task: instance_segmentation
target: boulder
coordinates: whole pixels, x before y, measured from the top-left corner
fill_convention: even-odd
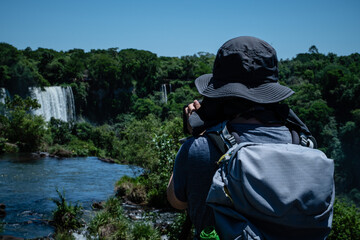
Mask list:
[[[95,202],[92,204],[92,208],[98,210],[99,210],[104,208],[103,203],[104,202]]]
[[[6,215],[6,210],[5,212],[6,205],[2,203],[0,203],[0,218],[4,218]]]
[[[58,149],[50,155],[49,156],[51,157],[66,158],[72,157],[72,152],[65,149]]]
[[[99,160],[100,160],[107,163],[116,163],[116,161],[114,159],[110,158],[99,158]]]
[[[0,240],[24,240],[24,238],[22,238],[6,235],[2,235],[1,237],[0,235]]]
[[[6,142],[4,146],[4,151],[7,153],[15,153],[19,152],[19,147],[15,144]]]

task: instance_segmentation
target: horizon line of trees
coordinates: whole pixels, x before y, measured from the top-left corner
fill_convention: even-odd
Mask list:
[[[33,51],[29,48],[19,50],[9,44],[0,43],[0,88],[7,88],[11,93],[25,97],[29,86],[67,85],[72,87],[78,115],[94,123],[101,124],[105,123],[123,126],[132,116],[138,119],[143,119],[150,114],[158,118],[158,121],[171,120],[181,116],[182,107],[194,99],[200,97],[194,86],[194,79],[202,74],[212,72],[212,66],[215,58],[214,54],[201,52],[192,56],[174,57],[159,57],[155,54],[144,50],[111,48],[106,50],[93,50],[89,52],[79,49],[73,49],[65,52],[42,48]],[[297,93],[285,101],[308,126],[317,140],[320,148],[330,157],[336,160],[336,180],[338,192],[349,193],[352,198],[360,202],[360,175],[356,173],[360,166],[360,54],[354,53],[348,56],[338,56],[332,53],[326,55],[319,52],[316,46],[310,46],[308,53],[299,53],[294,59],[279,60],[279,81],[291,88]],[[168,104],[160,101],[160,88],[163,83],[171,84],[173,90],[168,95]]]
[[[41,48],[34,51],[29,48],[21,51],[6,43],[0,43],[0,88],[7,88],[14,97],[6,101],[6,115],[0,115],[0,153],[14,148],[23,151],[32,151],[41,150],[64,156],[94,156],[112,158],[120,162],[137,165],[144,168],[145,174],[136,179],[122,179],[117,183],[119,197],[138,203],[159,207],[167,206],[166,195],[166,185],[171,173],[174,159],[180,144],[178,140],[183,137],[181,116],[183,106],[200,97],[194,86],[194,79],[202,74],[211,72],[215,56],[208,53],[199,53],[191,56],[177,57],[158,57],[153,53],[144,50],[111,48],[106,50],[93,50],[86,53],[80,48],[62,52]],[[335,176],[337,200],[334,211],[333,230],[329,239],[342,239],[357,238],[360,234],[359,221],[359,209],[351,205],[345,207],[341,199],[342,195],[360,205],[360,176],[358,172],[360,164],[360,54],[356,53],[346,56],[338,56],[332,53],[322,55],[315,46],[310,46],[308,53],[300,53],[294,58],[279,61],[279,81],[293,89],[296,93],[285,101],[307,125],[318,142],[319,148],[335,161]],[[33,86],[43,87],[51,85],[64,85],[72,87],[77,111],[79,118],[88,120],[69,123],[54,119],[47,123],[41,117],[30,114],[30,110],[39,107],[36,101],[26,97],[28,87]],[[160,85],[167,83],[173,86],[166,103],[161,100]]]

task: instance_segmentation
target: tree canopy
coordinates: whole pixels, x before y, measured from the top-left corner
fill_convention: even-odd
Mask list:
[[[19,50],[7,43],[0,43],[0,88],[7,88],[12,95],[18,94],[26,98],[30,86],[70,85],[73,89],[78,115],[93,122],[100,124],[107,122],[122,125],[122,119],[130,115],[138,119],[143,119],[150,114],[161,120],[170,120],[177,116],[181,116],[182,107],[191,101],[200,97],[194,86],[194,79],[202,74],[211,73],[215,55],[202,52],[193,55],[178,57],[159,57],[154,53],[144,50],[111,48],[104,50],[100,49],[87,52],[81,49],[73,49],[65,52],[42,48],[35,50],[29,48]],[[286,101],[291,107],[308,126],[319,143],[319,147],[335,160],[337,168],[336,175],[336,181],[339,187],[338,192],[350,193],[354,196],[360,196],[354,191],[360,187],[360,178],[356,171],[360,162],[359,134],[360,116],[360,54],[356,53],[346,56],[338,56],[332,53],[326,55],[319,52],[318,48],[314,45],[309,48],[308,53],[299,53],[295,58],[279,61],[279,81],[291,88],[297,93]],[[162,101],[160,90],[163,84],[167,90],[167,102]]]

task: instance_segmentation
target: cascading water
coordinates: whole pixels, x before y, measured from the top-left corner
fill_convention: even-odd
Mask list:
[[[166,84],[162,84],[161,86],[161,90],[160,90],[162,94],[162,102],[167,103],[167,91]]]
[[[75,107],[73,93],[71,87],[65,87],[54,86],[50,87],[45,87],[43,92],[40,88],[34,87],[29,89],[32,98],[36,99],[41,106],[42,107],[32,112],[35,114],[44,116],[45,120],[48,121],[53,117],[60,120],[68,122],[74,120],[75,120]]]
[[[7,89],[3,88],[0,88],[0,115],[4,115],[6,114],[5,107],[5,101],[6,97],[10,97],[10,95]]]
[[[7,89],[3,88],[0,88],[0,103],[5,104],[5,101],[6,97],[10,97],[10,95]]]

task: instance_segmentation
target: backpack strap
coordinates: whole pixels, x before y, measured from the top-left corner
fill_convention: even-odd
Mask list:
[[[206,134],[214,145],[215,145],[222,154],[226,153],[230,148],[236,144],[241,142],[239,135],[234,131],[233,132],[232,130],[230,134],[231,127],[230,129],[225,124],[222,130],[206,132]],[[298,145],[302,145],[302,146],[316,149],[317,147],[317,143],[315,139],[312,135],[308,135],[302,132],[299,132],[292,128],[288,126],[292,139],[292,144]]]
[[[294,131],[296,130],[290,129],[289,129],[291,133],[292,141],[293,144],[299,145],[300,143],[300,138],[298,132]]]
[[[290,129],[292,136],[292,140],[293,144],[298,144],[307,147],[316,149],[317,148],[317,144],[316,140],[312,135],[305,123],[303,123],[297,115],[290,109],[289,110],[287,118],[286,116],[285,125]]]
[[[289,129],[291,133],[292,141],[293,144],[311,148],[316,149],[317,147],[317,143],[314,137],[311,135],[306,134],[302,132],[298,132],[295,130],[291,128],[288,127],[290,126],[287,126]]]
[[[228,149],[228,147],[223,140],[219,134],[215,132],[210,132],[206,134],[211,141],[217,148],[222,154],[226,153]]]
[[[237,143],[239,138],[237,134],[236,135],[237,137],[234,136],[234,133],[230,133],[226,124],[223,125],[225,126],[221,129],[217,131],[212,131],[206,132],[206,134],[211,141],[218,149],[222,154],[226,153],[229,149]]]
[[[233,134],[232,136],[232,133],[230,133],[227,126],[225,124],[225,126],[222,131],[220,135],[224,140],[225,141],[227,146],[229,147],[227,148],[230,148],[236,144],[237,142]]]

